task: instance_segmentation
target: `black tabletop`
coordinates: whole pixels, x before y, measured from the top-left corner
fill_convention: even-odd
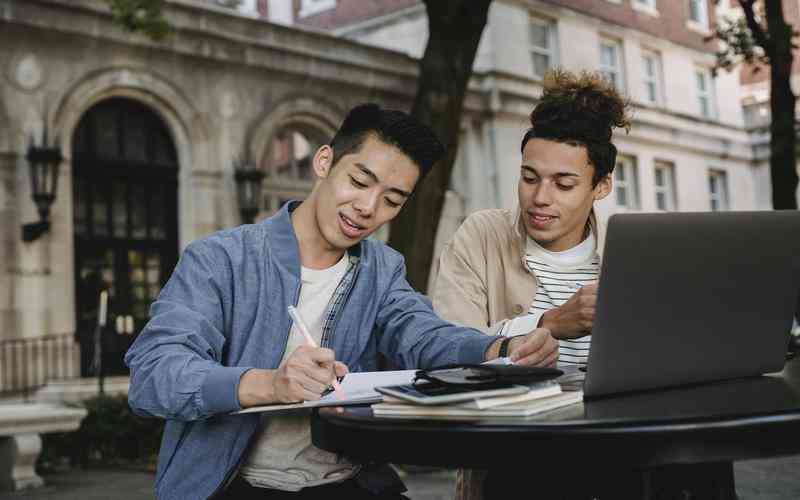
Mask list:
[[[405,419],[374,417],[369,407],[333,407],[320,409],[312,420],[312,438],[316,446],[362,459],[424,465],[482,467],[518,464],[520,454],[525,455],[528,464],[574,463],[577,456],[581,463],[597,463],[615,467],[628,466],[648,467],[672,464],[728,461],[800,453],[800,358],[788,362],[779,374],[592,400],[531,418],[491,418],[475,421]]]

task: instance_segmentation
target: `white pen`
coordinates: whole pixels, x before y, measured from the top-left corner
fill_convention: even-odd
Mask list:
[[[316,343],[310,334],[307,326],[299,314],[299,312],[293,305],[289,305],[287,309],[289,314],[297,328],[305,338],[307,344],[313,347],[318,347]],[[337,396],[341,397],[345,395],[340,386],[336,376],[335,375],[332,384]]]

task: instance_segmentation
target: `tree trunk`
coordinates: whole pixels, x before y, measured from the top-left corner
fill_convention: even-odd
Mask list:
[[[767,26],[772,44],[772,51],[768,55],[770,59],[770,89],[771,122],[770,161],[773,205],[774,209],[797,209],[796,191],[798,183],[798,177],[796,167],[795,97],[791,89],[790,80],[792,72],[792,27],[785,23],[781,1],[765,1]]]
[[[417,92],[411,114],[432,128],[447,149],[447,154],[418,186],[398,217],[392,223],[389,244],[405,256],[408,282],[419,291],[426,292],[428,276],[432,261],[436,234],[459,142],[460,121],[467,84],[472,73],[472,67],[478,45],[486,23],[491,0],[423,0],[427,8],[429,37],[424,55],[421,61]]]

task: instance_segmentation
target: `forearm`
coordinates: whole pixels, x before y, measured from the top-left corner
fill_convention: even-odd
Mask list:
[[[275,403],[279,402],[276,394],[275,387],[276,370],[260,369],[250,369],[242,375],[238,388],[238,397],[240,406],[243,408]]]
[[[225,367],[213,361],[200,359],[190,355],[171,352],[166,355],[158,357],[152,356],[135,360],[131,363],[131,380],[129,392],[129,402],[131,407],[137,414],[162,418],[188,421],[208,418],[217,414],[226,413],[240,409],[237,393],[237,388],[242,374],[250,367]]]

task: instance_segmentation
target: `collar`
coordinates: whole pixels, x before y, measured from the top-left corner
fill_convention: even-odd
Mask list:
[[[520,207],[518,203],[512,214],[512,220],[510,221],[514,231],[515,236],[514,241],[518,259],[524,270],[528,269],[525,258],[528,236],[525,230]],[[598,228],[598,223],[594,208],[591,209],[587,223],[591,231],[595,236],[596,240],[595,247],[600,254],[602,246],[602,242]]]
[[[265,245],[269,247],[272,255],[279,264],[299,280],[300,276],[299,244],[291,220],[291,214],[300,204],[301,200],[291,200],[280,208],[276,214],[260,223],[269,233],[265,240]],[[361,255],[362,241],[348,249],[347,253],[351,263],[357,262]]]

